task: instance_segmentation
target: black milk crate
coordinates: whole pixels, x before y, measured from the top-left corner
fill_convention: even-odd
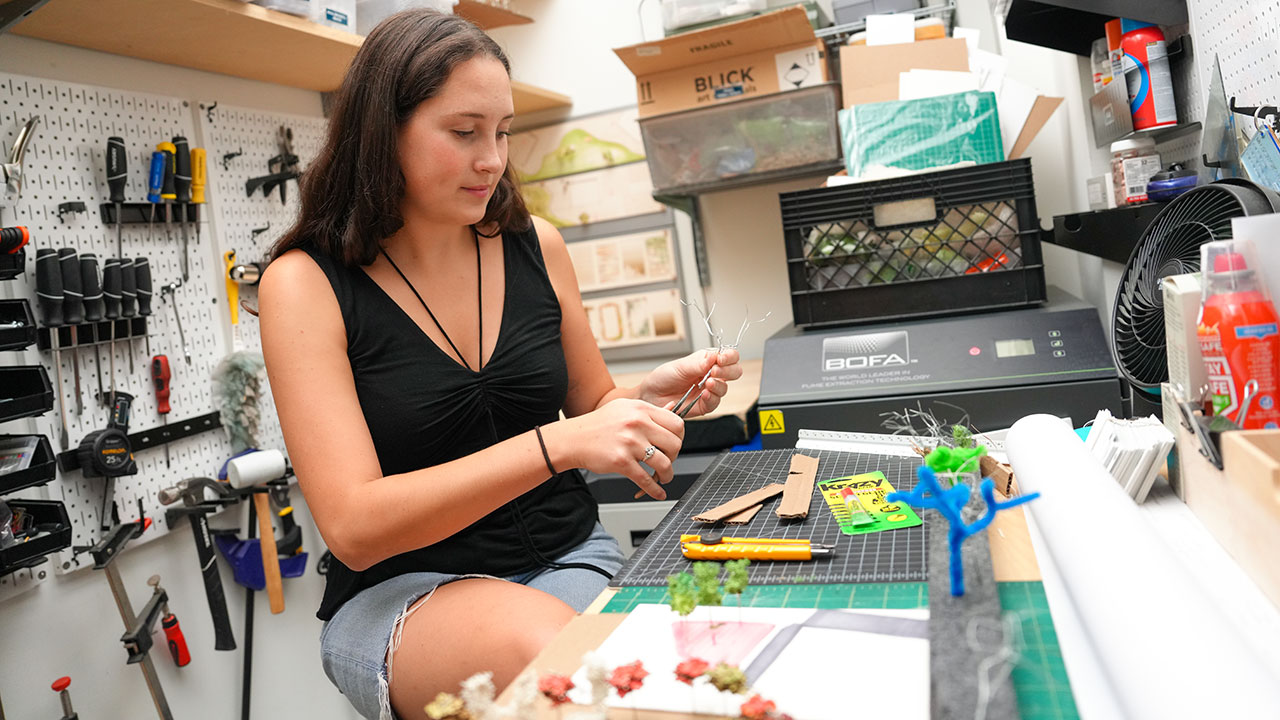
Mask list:
[[[1044,302],[1046,293],[1031,165],[1028,158],[883,180],[780,194],[781,210],[795,325],[805,327],[908,319],[969,311],[1024,307]]]

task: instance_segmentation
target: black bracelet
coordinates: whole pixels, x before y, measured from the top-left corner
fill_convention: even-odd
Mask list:
[[[541,433],[540,426],[535,426],[535,433],[542,452],[547,469],[549,470],[552,476],[554,476],[558,474],[551,462],[546,446]]]

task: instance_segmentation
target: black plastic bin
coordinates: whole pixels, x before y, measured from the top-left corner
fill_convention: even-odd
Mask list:
[[[25,266],[25,260],[26,256],[25,249],[14,253],[0,253],[0,280],[9,280],[14,278],[23,273]]]
[[[25,417],[42,415],[53,408],[53,389],[43,365],[29,366],[0,367],[0,423]]]
[[[38,443],[29,466],[25,469],[0,475],[0,495],[14,492],[47,483],[54,479],[56,472],[56,456],[48,439],[43,435],[38,435]],[[0,435],[0,440],[16,437],[32,437],[28,436]]]
[[[36,341],[37,335],[34,319],[29,302],[25,299],[0,300],[0,351],[17,350],[25,349]]]
[[[5,500],[12,511],[26,515],[30,519],[23,522],[25,529],[24,536],[14,545],[0,549],[0,577],[20,569],[40,564],[47,555],[69,547],[72,540],[72,527],[63,502],[19,499]]]
[[[1042,303],[1047,298],[1030,159],[1020,159],[898,178],[780,194],[780,202],[795,325],[805,327],[899,320],[971,311],[1023,307]]]

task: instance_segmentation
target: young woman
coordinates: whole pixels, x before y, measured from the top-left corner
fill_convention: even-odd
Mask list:
[[[389,17],[368,36],[350,68],[334,105],[326,143],[302,179],[302,210],[296,225],[276,246],[260,287],[261,328],[267,368],[289,455],[323,538],[334,555],[320,611],[323,664],[329,677],[365,718],[416,717],[431,699],[477,671],[490,670],[503,688],[577,611],[594,599],[624,559],[616,543],[597,522],[597,508],[576,468],[624,475],[651,496],[662,500],[683,438],[683,421],[669,410],[692,384],[711,374],[690,415],[711,411],[741,372],[736,352],[698,352],[656,368],[637,388],[615,388],[589,329],[564,241],[554,228],[526,212],[507,164],[507,138],[514,113],[507,60],[496,43],[463,19],[420,9]]]

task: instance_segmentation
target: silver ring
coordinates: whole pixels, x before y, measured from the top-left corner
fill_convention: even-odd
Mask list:
[[[642,461],[647,461],[654,455],[657,450],[656,446],[650,445],[645,450],[644,456]]]

